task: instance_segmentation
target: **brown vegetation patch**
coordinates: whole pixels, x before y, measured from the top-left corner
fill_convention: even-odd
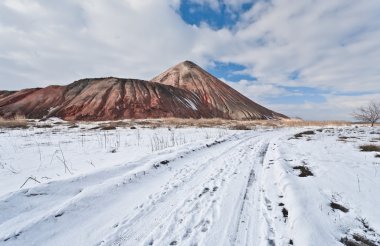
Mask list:
[[[34,126],[37,128],[53,128],[53,125],[49,124],[38,124]]]
[[[282,211],[283,216],[285,219],[288,218],[288,214],[289,214],[287,209],[284,207],[283,206]]]
[[[300,170],[300,172],[299,177],[303,177],[314,176],[314,175],[311,171],[307,166],[303,165],[304,166],[296,166],[292,168],[295,170]]]
[[[297,139],[302,137],[306,135],[314,135],[315,133],[314,131],[308,130],[310,131],[306,131],[295,134],[294,137],[295,138]]]
[[[367,238],[366,237],[359,234],[354,234],[352,239],[346,237],[342,238],[341,238],[340,242],[345,245],[348,246],[376,246],[380,245]]]
[[[245,125],[241,124],[236,124],[238,125],[234,125],[230,127],[229,128],[229,129],[234,130],[251,130],[251,128],[250,128]]]
[[[359,146],[360,150],[363,152],[369,152],[380,151],[380,146],[376,145],[368,144],[370,145],[363,145]]]
[[[20,118],[10,119],[6,119],[0,118],[0,128],[11,128],[9,129],[20,128],[25,129],[29,127],[28,122],[24,117],[24,119]]]
[[[101,126],[100,129],[103,130],[114,130],[117,128],[115,126],[111,125],[107,125],[105,126]]]
[[[330,202],[330,204],[329,204],[332,209],[335,210],[336,210],[336,209],[341,211],[345,213],[346,213],[350,210],[349,209],[335,202]]]

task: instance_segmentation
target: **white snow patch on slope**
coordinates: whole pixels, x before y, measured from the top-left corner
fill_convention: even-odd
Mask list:
[[[190,100],[186,98],[185,97],[185,101],[189,104],[187,105],[191,105],[190,106],[194,111],[198,110],[198,109],[194,103],[195,102],[193,102]]]

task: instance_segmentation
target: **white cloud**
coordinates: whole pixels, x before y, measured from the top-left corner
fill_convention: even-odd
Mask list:
[[[367,105],[369,101],[376,100],[380,99],[380,93],[375,94],[361,95],[351,96],[347,96],[332,94],[324,95],[327,101],[320,103],[307,102],[299,104],[274,104],[268,103],[267,106],[285,114],[292,117],[300,117],[307,120],[345,120],[350,121],[354,120],[352,113],[360,106]]]
[[[265,83],[271,83],[303,86],[322,87],[342,91],[367,91],[380,90],[379,81],[380,71],[377,66],[380,62],[380,24],[377,19],[380,14],[380,2],[375,0],[363,1],[348,0],[325,1],[301,1],[296,3],[292,1],[274,0],[270,2],[261,2],[245,14],[235,37],[241,48],[235,51],[224,54],[224,59],[248,65],[251,69],[251,73],[261,81]],[[289,74],[296,70],[300,70],[300,81],[293,81],[288,78]]]
[[[65,84],[84,77],[115,76],[149,79],[170,66],[184,60],[192,60],[202,66],[210,65],[215,61],[234,62],[247,66],[246,72],[259,79],[255,83],[243,81],[231,85],[253,99],[275,109],[293,115],[293,111],[302,117],[334,117],[342,117],[356,105],[363,102],[380,91],[380,23],[377,18],[380,14],[380,1],[376,0],[294,1],[286,0],[256,1],[252,9],[242,15],[236,26],[231,29],[214,30],[205,25],[198,27],[186,24],[177,12],[181,0],[127,0],[89,1],[71,0],[54,1],[34,0],[5,0],[0,2],[0,89],[16,89],[52,84]],[[283,104],[279,105],[272,104],[270,99],[283,96],[288,93],[282,86],[306,86],[330,91],[325,103],[306,103],[302,105]],[[223,0],[228,9],[239,9],[246,0]],[[215,9],[220,8],[220,0],[191,0],[203,4],[208,4]],[[351,97],[337,96],[343,92],[364,92],[369,93],[361,97]],[[291,80],[288,75],[295,71],[299,71],[299,79]],[[352,100],[352,105],[347,104],[347,100]]]
[[[254,100],[259,103],[267,103],[270,98],[287,95],[288,96],[290,95],[288,91],[283,88],[277,86],[272,84],[257,83],[253,81],[242,80],[238,82],[229,82],[223,79],[221,80],[227,83],[227,84],[244,95]]]
[[[107,1],[86,1],[72,0],[48,2],[41,0],[28,1],[18,0],[12,0],[12,8],[4,2],[0,3],[0,87],[6,89],[17,89],[25,87],[42,86],[52,83],[62,84],[85,77],[113,76],[149,79],[170,66],[184,60],[195,60],[201,65],[206,65],[208,61],[207,57],[211,56],[215,50],[221,48],[217,40],[228,39],[230,33],[225,30],[214,31],[206,27],[202,28],[186,25],[173,8],[178,7],[178,1],[151,0],[143,1],[132,0],[124,1],[111,0]]]

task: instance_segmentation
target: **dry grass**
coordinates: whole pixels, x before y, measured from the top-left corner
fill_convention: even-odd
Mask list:
[[[141,124],[145,122],[146,123],[154,124],[159,122],[163,125],[191,126],[202,127],[234,126],[239,125],[244,125],[251,128],[256,126],[273,127],[320,127],[343,126],[350,126],[355,125],[351,122],[345,121],[308,121],[293,119],[269,120],[230,120],[218,118],[204,119],[191,119],[169,118],[165,118],[161,119],[135,120],[135,121]],[[380,124],[375,124],[379,126]]]
[[[367,145],[363,145],[359,146],[360,150],[363,152],[371,152],[380,151],[380,146],[376,145],[372,145],[371,144]]]
[[[114,130],[117,128],[115,126],[109,125],[107,126],[103,126],[99,129],[104,130]]]
[[[286,127],[298,127],[313,126],[317,127],[338,126],[346,126],[351,125],[351,123],[342,121],[306,121],[295,119],[269,120],[229,120],[218,118],[202,119],[194,119],[190,118],[186,119],[180,118],[160,118],[156,119],[130,119],[114,121],[107,121],[98,123],[99,128],[128,128],[137,126],[153,128],[164,127],[173,127],[177,128],[186,127],[197,127],[201,128],[212,127],[219,127],[240,130],[247,130],[254,129],[257,127],[269,127],[273,128]],[[0,127],[15,128],[23,128],[28,127],[28,121],[23,117],[19,116],[12,119],[0,119]],[[76,125],[76,121],[69,122],[69,126]],[[68,124],[59,122],[53,124]]]
[[[300,172],[299,177],[303,177],[314,176],[314,175],[311,171],[307,166],[296,166],[292,168],[295,170],[300,170]]]
[[[281,125],[281,126],[294,127],[315,126],[319,127],[336,126],[351,126],[352,124],[351,122],[343,121],[308,121],[293,119],[284,119],[279,121]]]
[[[0,117],[0,128],[22,128],[24,129],[29,127],[28,122],[25,118],[26,117],[17,116],[11,119],[5,119]]]
[[[315,133],[314,131],[308,130],[310,131],[306,131],[295,134],[294,137],[295,138],[297,139],[302,137],[306,135],[314,135]]]
[[[218,118],[208,119],[186,119],[169,118],[165,119],[160,119],[161,123],[165,125],[189,126],[204,127],[210,127],[225,126],[229,128],[237,128],[240,126],[244,126],[250,129],[254,128],[258,126],[271,127],[294,127],[315,126],[319,127],[334,126],[348,126],[352,124],[350,122],[340,121],[313,121],[291,120],[284,119],[282,120],[227,120]]]
[[[349,209],[340,204],[339,204],[335,202],[330,202],[330,204],[329,204],[332,209],[335,210],[339,210],[345,213],[346,213],[350,210]]]
[[[214,127],[219,127],[240,130],[247,130],[254,129],[257,127],[269,127],[273,128],[286,127],[296,127],[313,126],[317,127],[338,126],[346,126],[351,125],[351,123],[342,121],[313,121],[291,120],[284,119],[282,120],[231,120],[216,118],[204,119],[206,118],[197,119],[187,118],[189,119],[177,118],[159,118],[155,119],[130,119],[115,121],[99,122],[99,127],[101,128],[110,126],[111,127],[128,128],[137,126],[153,128],[164,127],[172,127],[176,128],[189,127],[197,127],[201,128]]]

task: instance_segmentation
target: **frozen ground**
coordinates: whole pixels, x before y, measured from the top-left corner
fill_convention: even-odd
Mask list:
[[[358,146],[369,143],[380,145],[380,128],[358,127],[258,129],[250,131],[240,131],[215,128],[163,128],[151,129],[147,128],[107,130],[93,129],[94,125],[81,125],[75,129],[62,125],[57,125],[52,128],[32,128],[25,130],[0,130],[0,245],[344,245],[380,245],[380,158],[376,157],[376,152],[361,152]]]

